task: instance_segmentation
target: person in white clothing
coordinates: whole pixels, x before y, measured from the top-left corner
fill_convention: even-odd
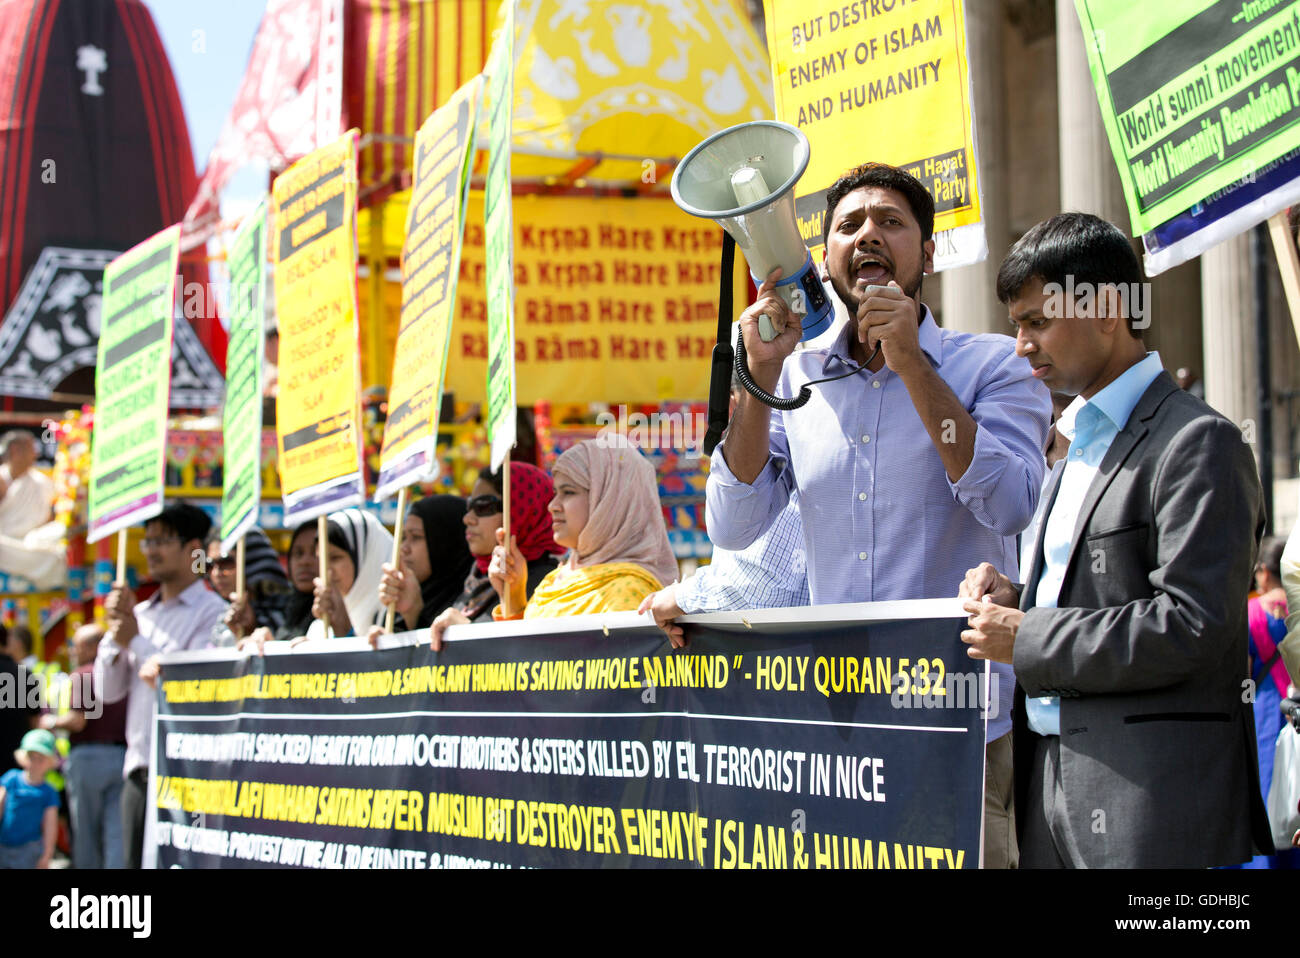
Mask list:
[[[39,452],[35,439],[29,432],[14,430],[0,438],[0,448],[4,463],[0,468],[0,572],[22,576],[38,589],[55,589],[66,581],[66,548],[64,543],[65,529],[52,515],[54,484],[34,466]]]
[[[39,450],[35,438],[28,432],[16,430],[5,434],[0,440],[4,461],[0,468],[0,534],[21,540],[27,533],[50,521],[54,498],[53,482],[35,468]]]

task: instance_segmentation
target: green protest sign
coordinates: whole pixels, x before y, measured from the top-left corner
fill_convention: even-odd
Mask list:
[[[488,321],[487,426],[491,449],[491,467],[499,468],[514,443],[516,423],[513,302],[513,235],[510,161],[513,89],[514,0],[503,0],[504,23],[489,65],[490,132],[488,169],[485,181],[486,284]]]
[[[240,228],[230,248],[227,261],[230,277],[229,328],[223,432],[224,462],[221,522],[222,549],[229,555],[242,535],[256,524],[261,493],[262,401],[266,256],[266,200],[262,201]]]
[[[1300,0],[1186,0],[1180,3],[1135,3],[1130,0],[1076,0],[1101,112],[1122,181],[1135,235],[1147,232],[1300,145]]]
[[[174,225],[116,258],[105,270],[96,369],[96,397],[88,503],[89,518],[88,543],[150,518],[162,510],[175,286],[179,253],[180,227]]]

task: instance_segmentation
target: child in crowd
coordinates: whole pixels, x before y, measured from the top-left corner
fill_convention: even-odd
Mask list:
[[[33,730],[26,733],[14,755],[22,768],[10,770],[0,777],[0,868],[11,869],[48,868],[55,848],[59,799],[56,791],[45,782],[46,773],[58,764],[54,734],[46,730]]]

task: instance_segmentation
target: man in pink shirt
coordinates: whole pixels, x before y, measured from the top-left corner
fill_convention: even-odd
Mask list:
[[[126,756],[123,770],[124,782],[121,800],[126,868],[141,867],[145,818],[148,805],[147,785],[152,743],[152,713],[162,654],[209,647],[214,626],[223,616],[228,603],[207,588],[202,574],[203,542],[212,523],[203,511],[186,503],[169,506],[147,524],[142,546],[149,576],[160,584],[154,596],[140,603],[124,582],[116,582],[106,602],[109,632],[98,648],[97,668],[101,670],[103,700],[110,704],[129,696],[126,724]]]

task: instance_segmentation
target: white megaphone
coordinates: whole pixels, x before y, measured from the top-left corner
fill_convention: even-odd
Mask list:
[[[685,213],[717,221],[734,239],[744,256],[757,285],[776,267],[783,269],[776,292],[802,321],[802,340],[810,340],[828,329],[835,312],[797,226],[794,207],[794,187],[806,169],[810,154],[809,141],[797,128],[780,122],[763,120],[740,124],[712,135],[690,151],[674,171],[670,189],[675,202]],[[768,316],[760,316],[760,337],[769,342],[777,335]]]

